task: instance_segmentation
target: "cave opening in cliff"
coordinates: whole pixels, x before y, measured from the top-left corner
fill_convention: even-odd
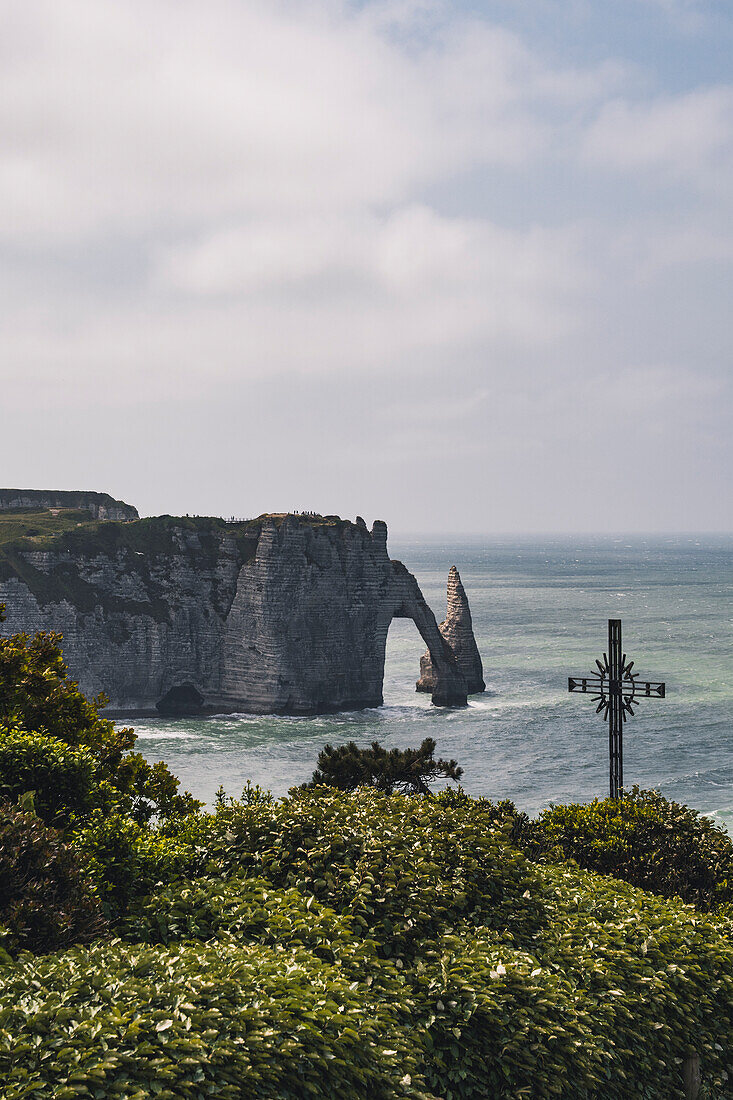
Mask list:
[[[156,708],[161,715],[175,717],[200,714],[203,710],[204,698],[192,683],[188,682],[173,687],[156,703]]]

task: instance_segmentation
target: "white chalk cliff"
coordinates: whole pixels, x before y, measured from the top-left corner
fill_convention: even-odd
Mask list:
[[[464,705],[470,687],[463,671],[467,641],[464,616],[457,650],[450,632],[440,631],[415,579],[401,563],[388,558],[386,525],[378,520],[369,531],[361,518],[353,523],[333,517],[286,515],[236,523],[213,519],[160,517],[129,522],[94,522],[42,539],[25,539],[0,549],[0,600],[7,608],[6,631],[60,630],[69,673],[88,694],[104,692],[117,712],[210,713],[218,711],[305,714],[381,705],[387,631],[393,618],[412,618],[429,649],[432,700],[438,705]]]

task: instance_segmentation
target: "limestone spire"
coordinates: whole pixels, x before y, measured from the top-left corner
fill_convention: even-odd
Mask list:
[[[439,626],[440,631],[453,653],[458,668],[466,680],[468,694],[483,692],[485,688],[482,664],[473,632],[471,612],[466,594],[458,571],[455,566],[451,566],[448,576],[447,589],[447,617]],[[432,691],[435,680],[435,673],[429,651],[420,658],[420,678],[415,686],[418,691]]]

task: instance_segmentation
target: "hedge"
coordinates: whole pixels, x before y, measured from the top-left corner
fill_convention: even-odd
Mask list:
[[[5,975],[0,992],[0,1077],[4,1084],[4,1100],[44,1097],[63,1100],[80,1097],[116,1098],[120,1100],[232,1098],[300,1100],[307,1096],[340,1100],[349,1097],[381,1100],[421,1095],[410,1086],[417,1055],[410,1035],[397,1025],[394,1010],[371,995],[366,984],[353,983],[306,951],[222,943],[182,945],[167,949],[114,943],[42,958],[24,957]]]
[[[96,777],[96,761],[90,750],[83,747],[72,747],[61,740],[15,728],[0,727],[0,797],[16,803],[23,794],[33,791],[35,811],[45,820],[52,824],[66,824],[71,815],[85,813],[91,808],[99,787]]]
[[[683,1100],[681,1062],[691,1048],[701,1053],[707,1100],[728,1100],[733,1094],[727,1075],[733,1040],[733,947],[725,930],[688,907],[567,866],[542,868],[533,888],[546,920],[522,946],[513,937],[512,922],[493,928],[461,918],[409,958],[397,954],[387,959],[355,921],[292,888],[278,890],[265,880],[237,879],[176,883],[128,919],[127,934],[158,943],[113,942],[42,957],[24,956],[0,971],[0,1074],[8,1099],[91,1097],[195,1097],[372,1098],[410,1096],[463,1100],[565,1097],[582,1100]]]
[[[725,830],[695,810],[665,798],[658,791],[645,791],[635,787],[621,800],[597,799],[588,804],[555,805],[543,812],[534,823],[523,822],[518,841],[534,857],[546,854],[575,861],[583,867],[613,876],[666,897],[678,896],[704,910],[733,900],[733,843]]]
[[[510,922],[516,937],[529,937],[546,919],[531,890],[537,879],[537,869],[516,849],[506,844],[490,805],[446,793],[435,798],[389,795],[366,789],[347,794],[327,787],[294,791],[284,802],[224,805],[215,815],[191,818],[163,832],[198,851],[203,873],[220,876],[245,872],[264,877],[277,887],[294,888],[352,917],[356,928],[374,937],[385,957],[398,954],[407,957],[461,918],[499,928]]]

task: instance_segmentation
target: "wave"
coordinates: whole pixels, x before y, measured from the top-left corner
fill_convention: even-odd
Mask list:
[[[197,740],[201,739],[201,734],[181,731],[153,730],[135,729],[136,735],[139,740]]]

